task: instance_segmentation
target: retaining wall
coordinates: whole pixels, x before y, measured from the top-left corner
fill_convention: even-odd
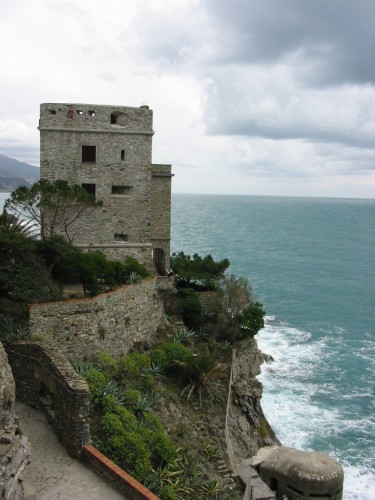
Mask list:
[[[86,382],[79,376],[65,357],[55,348],[48,344],[24,341],[11,344],[6,348],[16,384],[17,398],[38,409],[44,411],[59,440],[67,450],[72,457],[81,457],[83,445],[90,441],[89,420],[89,392]]]
[[[94,297],[30,305],[30,329],[31,335],[43,334],[56,343],[61,351],[72,358],[89,359],[99,351],[105,351],[112,355],[118,356],[126,353],[135,345],[150,345],[158,328],[165,320],[165,315],[162,300],[157,288],[156,282],[152,277],[139,283],[125,286],[112,291]]]
[[[84,461],[99,475],[105,479],[124,495],[127,500],[160,500],[159,498],[122,469],[115,464],[93,446],[87,445],[84,448]]]

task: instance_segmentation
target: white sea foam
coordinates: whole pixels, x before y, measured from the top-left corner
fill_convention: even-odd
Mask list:
[[[318,449],[335,457],[343,464],[345,476],[344,499],[375,500],[375,474],[373,470],[374,450],[372,438],[375,432],[375,421],[370,417],[363,417],[351,414],[348,405],[362,398],[372,399],[372,391],[367,389],[364,393],[352,392],[339,395],[337,383],[341,376],[340,366],[332,366],[333,380],[325,381],[319,378],[320,372],[332,359],[334,346],[340,346],[346,333],[343,329],[336,331],[332,338],[322,337],[314,341],[310,332],[292,328],[287,324],[279,322],[273,317],[267,317],[265,327],[258,336],[258,344],[260,349],[273,357],[275,362],[263,365],[259,378],[264,386],[262,405],[265,413],[277,436],[284,445],[306,450]],[[343,402],[341,406],[329,404],[332,397],[336,397]],[[362,456],[358,457],[358,448],[366,450]],[[346,436],[353,436],[352,441]]]

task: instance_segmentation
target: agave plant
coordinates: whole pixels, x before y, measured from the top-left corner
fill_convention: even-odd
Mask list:
[[[217,480],[210,480],[202,483],[199,489],[200,492],[204,499],[211,500],[217,500],[219,495],[221,491],[221,486]]]
[[[142,281],[142,276],[134,272],[131,272],[127,281],[128,284],[132,284],[137,283],[141,281]]]
[[[125,401],[124,389],[114,380],[111,380],[106,383],[101,388],[96,396],[96,403],[102,404],[104,400],[105,396],[109,395],[113,397],[113,405],[118,406],[123,405]]]
[[[193,340],[196,334],[194,330],[190,329],[185,326],[178,329],[175,333],[173,340],[175,342],[186,344]]]
[[[11,320],[5,320],[2,325],[0,329],[0,340],[6,343],[18,339],[24,339],[28,337],[29,333],[29,329],[28,325],[24,324],[18,324]]]
[[[136,404],[134,411],[139,417],[144,413],[151,411],[153,408],[159,404],[162,398],[161,395],[151,390],[149,390],[143,394]]]
[[[152,373],[152,375],[164,378],[164,375],[165,367],[155,362],[151,362],[148,370]]]
[[[95,364],[87,362],[81,360],[71,359],[70,358],[70,363],[76,371],[78,373],[83,376],[86,371],[95,368]]]

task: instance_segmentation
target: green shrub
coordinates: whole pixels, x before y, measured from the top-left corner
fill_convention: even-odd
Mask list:
[[[98,352],[96,355],[95,361],[98,366],[102,371],[106,372],[107,375],[112,378],[116,378],[116,377],[118,373],[118,363],[116,359],[115,359],[109,354],[105,352]]]
[[[164,351],[166,355],[167,363],[166,367],[169,368],[179,363],[187,361],[192,358],[192,353],[190,349],[180,343],[171,342],[162,346],[162,350]]]
[[[134,414],[131,411],[124,407],[116,407],[114,411],[115,414],[119,416],[120,419],[125,430],[130,431],[136,431],[138,428],[138,421]]]
[[[124,261],[124,269],[127,276],[130,277],[131,273],[135,273],[143,278],[150,276],[150,274],[146,267],[142,264],[135,258],[131,256],[127,256]]]
[[[178,290],[178,295],[181,299],[181,314],[184,322],[187,327],[192,330],[198,330],[201,328],[202,320],[201,314],[202,310],[198,292],[190,288],[186,288]]]
[[[161,488],[158,494],[161,499],[162,500],[179,500],[180,497],[176,494],[174,490],[174,486],[170,484],[164,484]]]
[[[94,368],[90,368],[84,372],[84,377],[89,387],[90,395],[91,399],[95,400],[100,392],[104,386],[108,381],[108,380],[104,373]]]
[[[51,301],[61,299],[61,291],[58,283],[51,279],[43,260],[25,244],[18,242],[11,242],[4,240],[0,232],[0,294],[4,296],[8,296],[19,302],[30,303]]]
[[[133,353],[122,356],[119,361],[119,377],[123,384],[128,388],[137,388],[141,389],[152,385],[153,381],[153,377],[150,371],[150,365],[151,361],[149,356],[143,353]]]
[[[136,389],[128,389],[124,391],[124,396],[125,406],[130,409],[134,411],[137,406],[138,403],[142,396],[142,394],[140,390]]]
[[[151,453],[140,434],[136,432],[123,432],[110,436],[107,443],[111,455],[118,464],[142,483],[152,474],[153,469],[151,461]]]
[[[112,412],[108,412],[102,417],[101,422],[102,428],[107,438],[114,435],[124,433],[124,427],[122,422],[120,416]]]
[[[172,443],[165,435],[162,423],[159,417],[152,413],[148,412],[143,414],[142,423],[142,431],[146,441],[152,451],[152,460],[154,467],[171,462],[176,456],[176,450]]]
[[[168,365],[168,358],[167,354],[164,349],[160,348],[157,348],[152,351],[150,355],[151,361],[151,363],[162,368],[166,368]]]

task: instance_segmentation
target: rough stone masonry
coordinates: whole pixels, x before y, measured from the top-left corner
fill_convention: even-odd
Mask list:
[[[78,184],[103,202],[102,206],[85,212],[69,229],[75,245],[88,250],[100,250],[110,258],[119,260],[128,255],[132,255],[151,269],[155,266],[157,273],[163,276],[169,268],[171,196],[171,165],[152,165],[153,112],[146,106],[136,107],[102,106],[91,104],[72,104],[51,103],[40,105],[40,128],[41,178],[52,181],[58,179],[65,180],[72,184]],[[64,234],[64,229],[59,227],[60,234]]]

